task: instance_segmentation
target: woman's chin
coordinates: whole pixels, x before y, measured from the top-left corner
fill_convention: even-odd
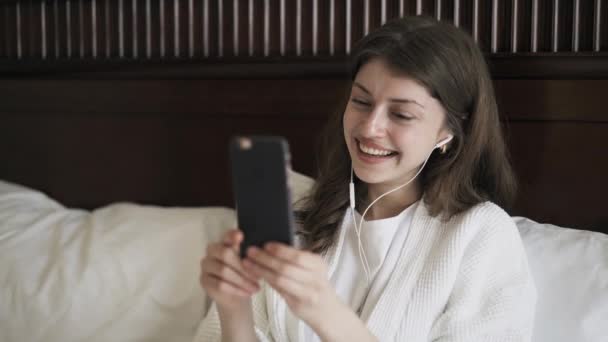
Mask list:
[[[360,179],[363,182],[369,184],[378,184],[383,183],[387,181],[386,177],[384,177],[376,172],[363,171],[359,171],[355,170],[355,174],[359,180]]]

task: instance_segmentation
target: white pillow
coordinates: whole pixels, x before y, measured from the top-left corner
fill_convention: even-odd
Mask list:
[[[208,242],[219,240],[223,230],[237,226],[234,210],[226,208],[208,208],[198,209],[166,208],[120,203],[90,212],[76,209],[68,209],[41,193],[21,186],[0,181],[0,333],[0,342],[23,341],[190,341],[210,303],[199,286],[199,263]],[[293,172],[288,176],[294,202],[304,196],[314,181],[303,175]]]
[[[527,218],[515,217],[515,221],[521,233],[538,293],[537,310],[533,342],[565,342],[608,341],[608,235],[595,232],[558,227],[554,225],[537,223]]]
[[[310,191],[315,181],[310,177],[297,172],[291,171],[288,175],[288,181],[292,198],[292,202],[295,203],[294,209],[298,209],[299,200],[306,196]]]
[[[222,208],[186,209],[116,204],[91,212],[64,208],[43,194],[10,184],[0,182],[0,306],[0,341],[190,341],[208,303],[199,285],[199,262],[208,240],[217,240],[223,229],[235,226],[233,210]]]

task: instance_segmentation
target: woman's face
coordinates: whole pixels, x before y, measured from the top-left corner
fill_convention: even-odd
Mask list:
[[[447,137],[450,133],[443,127],[445,111],[439,101],[433,98],[422,85],[405,75],[394,73],[381,58],[374,58],[361,67],[354,80],[350,98],[344,114],[343,126],[345,139],[353,165],[354,171],[358,178],[369,184],[371,190],[372,186],[388,187],[401,185],[413,177],[438,142]]]

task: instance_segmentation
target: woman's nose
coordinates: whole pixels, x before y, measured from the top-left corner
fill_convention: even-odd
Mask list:
[[[385,116],[379,108],[375,108],[373,111],[369,112],[367,116],[362,123],[362,133],[367,137],[372,137],[379,136],[384,134],[386,128],[386,124],[384,116]]]

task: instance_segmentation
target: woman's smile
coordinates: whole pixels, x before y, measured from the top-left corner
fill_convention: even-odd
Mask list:
[[[357,147],[357,156],[362,162],[370,164],[376,164],[385,162],[390,160],[397,156],[398,152],[391,150],[385,149],[371,142],[363,142],[359,139],[355,139],[355,143]]]

